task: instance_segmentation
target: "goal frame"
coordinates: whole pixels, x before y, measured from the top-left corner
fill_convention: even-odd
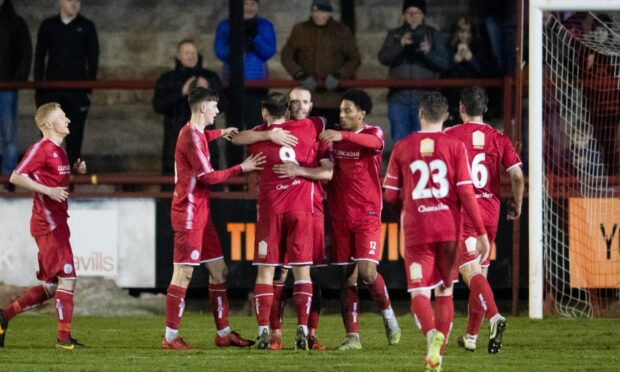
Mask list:
[[[528,239],[529,251],[529,317],[533,319],[543,319],[543,296],[544,276],[543,253],[543,186],[544,182],[543,159],[543,39],[543,11],[589,11],[620,10],[620,1],[612,0],[529,0],[529,77],[528,156],[529,163],[528,170],[528,198],[529,206],[528,219],[529,235]]]

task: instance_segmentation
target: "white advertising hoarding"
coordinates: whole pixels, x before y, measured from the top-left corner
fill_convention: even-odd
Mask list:
[[[99,199],[95,200],[69,200],[69,224],[71,231],[71,240],[77,276],[111,277],[120,287],[137,287],[146,288],[155,287],[155,199]],[[16,199],[0,198],[0,281],[11,285],[30,286],[36,284],[37,258],[37,246],[29,231],[32,200],[23,198]]]

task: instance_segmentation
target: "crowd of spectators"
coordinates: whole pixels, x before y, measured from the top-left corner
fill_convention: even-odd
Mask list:
[[[501,20],[495,2],[476,20],[462,17],[451,25],[452,35],[446,35],[425,21],[429,10],[426,0],[403,0],[401,23],[388,31],[377,57],[381,64],[389,67],[389,79],[423,79],[484,77],[497,76],[510,71],[502,55],[502,35],[496,26]],[[310,12],[307,20],[294,25],[281,51],[281,63],[287,73],[313,94],[314,106],[312,114],[326,117],[331,128],[339,121],[339,102],[343,91],[340,80],[354,79],[362,62],[355,36],[347,25],[335,19],[331,0],[308,0]],[[230,20],[224,19],[216,26],[214,53],[224,66],[220,73],[205,68],[197,45],[190,38],[178,42],[174,69],[163,74],[157,81],[152,103],[155,111],[164,116],[164,140],[162,152],[162,173],[168,175],[174,172],[174,146],[179,130],[190,116],[185,97],[193,86],[209,87],[221,93],[220,109],[225,112],[228,108],[224,86],[228,78]],[[58,14],[42,21],[37,36],[34,63],[34,80],[95,80],[97,75],[99,44],[94,23],[79,14],[80,0],[59,0]],[[245,37],[244,78],[248,80],[269,79],[268,61],[276,55],[277,49],[275,26],[267,19],[259,16],[260,0],[245,0],[243,11]],[[0,22],[0,80],[26,80],[30,69],[32,50],[26,23],[14,11],[10,0],[1,0],[0,18],[11,22]],[[69,116],[71,134],[67,139],[67,149],[71,163],[79,158],[87,113],[90,105],[89,90],[37,90],[36,106],[52,101],[58,101]],[[419,129],[418,109],[420,89],[390,89],[387,101],[392,140],[396,141]],[[3,174],[9,174],[17,157],[15,142],[17,96],[15,91],[1,91],[0,108],[3,145]],[[233,123],[244,130],[261,122],[260,103],[269,91],[265,89],[245,89],[243,123]],[[237,163],[243,154],[236,148],[226,154],[226,163]],[[503,10],[512,7],[514,0],[501,1]],[[210,159],[216,166],[220,164],[220,159]],[[451,90],[448,95],[457,97]]]

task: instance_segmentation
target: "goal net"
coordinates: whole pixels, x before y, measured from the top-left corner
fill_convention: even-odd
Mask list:
[[[545,311],[574,317],[615,316],[620,314],[620,99],[620,12],[546,12],[543,16],[543,69],[542,73],[543,111],[543,233],[542,238],[544,279]]]

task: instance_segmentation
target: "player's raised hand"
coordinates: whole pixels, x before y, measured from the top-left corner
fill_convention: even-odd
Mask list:
[[[234,127],[227,127],[229,128],[222,129],[221,132],[221,137],[226,139],[226,140],[230,141],[234,135],[238,134],[239,132],[238,128]]]
[[[63,202],[68,198],[69,194],[66,187],[51,187],[47,190],[46,194],[49,198],[57,202]]]
[[[328,129],[320,133],[319,138],[319,139],[323,141],[334,142],[342,141],[343,137],[341,132],[336,130]]]
[[[240,164],[243,172],[251,172],[257,170],[262,170],[264,165],[266,161],[266,156],[262,153],[252,155],[247,158]]]
[[[513,200],[510,201],[509,211],[507,215],[507,219],[510,220],[515,220],[519,218],[521,214],[521,205],[517,205],[517,203]]]
[[[73,171],[77,173],[84,174],[88,173],[87,172],[87,167],[85,161],[82,161],[79,157],[74,164],[73,167]]]
[[[274,173],[278,174],[280,178],[293,178],[301,175],[300,170],[302,169],[298,165],[292,162],[284,162],[286,163],[278,164],[274,165],[272,169],[273,169]]]
[[[290,133],[291,132],[287,130],[283,130],[277,127],[276,129],[269,131],[268,134],[270,141],[280,146],[293,147],[298,143],[298,138]]]
[[[485,235],[480,235],[477,239],[477,247],[476,247],[480,255],[480,262],[483,262],[487,258],[490,253],[490,245],[487,234],[483,234]]]

